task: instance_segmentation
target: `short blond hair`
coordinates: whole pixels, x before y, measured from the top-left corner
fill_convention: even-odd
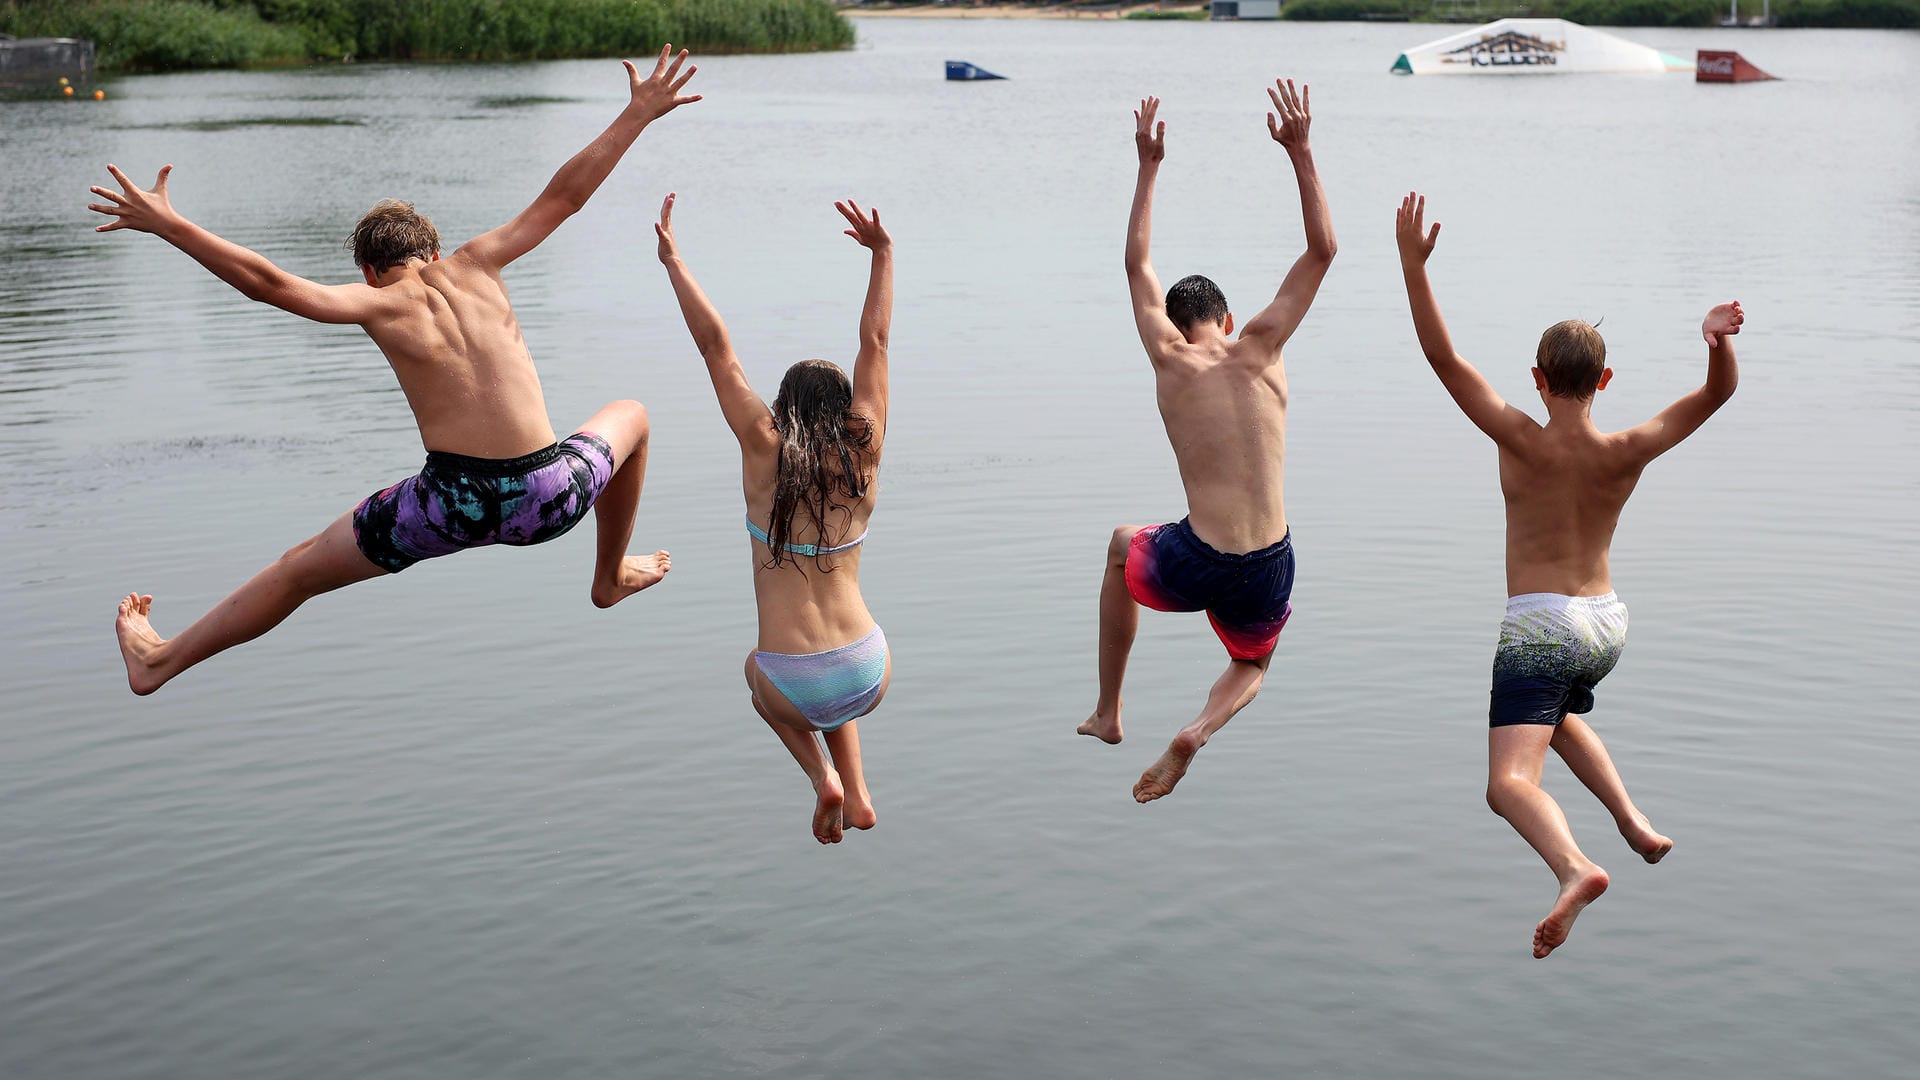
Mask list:
[[[412,204],[390,197],[379,202],[360,219],[348,243],[357,265],[369,268],[379,273],[414,259],[429,261],[439,252],[439,236],[431,220],[416,211]]]
[[[1605,370],[1606,349],[1604,341],[1595,326],[1581,320],[1565,320],[1547,329],[1541,337],[1536,355],[1536,364],[1545,377],[1548,391],[1554,396],[1583,400],[1594,396]]]

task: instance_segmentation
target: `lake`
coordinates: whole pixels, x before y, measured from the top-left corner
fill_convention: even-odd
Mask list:
[[[673,550],[671,578],[610,612],[588,605],[591,529],[531,551],[482,550],[317,599],[274,632],[140,700],[128,694],[110,623],[121,594],[153,592],[159,630],[172,634],[285,548],[420,464],[421,446],[392,375],[364,336],[252,305],[153,236],[92,233],[87,191],[111,160],[145,183],[167,161],[181,212],[309,277],[356,280],[341,240],[378,197],[412,198],[454,244],[515,214],[626,100],[613,61],[464,66],[366,65],[112,78],[106,100],[0,103],[0,794],[0,1076],[25,1077],[1000,1077],[1906,1075],[1919,1048],[1913,896],[1920,883],[1915,597],[1920,595],[1920,152],[1913,87],[1920,33],[1626,30],[1669,53],[1732,46],[1783,81],[1722,87],[1671,77],[1405,78],[1387,74],[1398,52],[1448,29],[1398,25],[873,20],[852,54],[699,58],[701,101],[650,129],[586,211],[506,275],[561,431],[616,397],[647,402],[655,437],[635,548]],[[1568,316],[1601,321],[1617,375],[1594,409],[1602,427],[1636,424],[1705,377],[1700,315],[1727,298],[1745,303],[1741,391],[1699,434],[1648,470],[1614,547],[1615,586],[1633,610],[1632,642],[1591,718],[1673,855],[1645,867],[1557,760],[1545,780],[1615,884],[1547,962],[1528,952],[1553,879],[1484,800],[1486,680],[1504,592],[1494,449],[1450,404],[1417,350],[1393,250],[1393,209],[1416,186],[1445,227],[1431,270],[1457,343],[1517,405],[1543,416],[1527,372],[1540,330]],[[1128,792],[1224,664],[1202,616],[1147,615],[1128,675],[1124,745],[1075,736],[1094,699],[1095,599],[1110,528],[1179,518],[1184,502],[1128,307],[1121,255],[1134,168],[1130,109],[1157,92],[1168,128],[1153,255],[1163,280],[1209,273],[1243,318],[1263,304],[1302,245],[1295,181],[1265,131],[1263,86],[1284,73],[1312,83],[1315,146],[1342,248],[1317,304],[1290,345],[1289,509],[1300,564],[1295,609],[1263,695],[1206,748],[1173,798],[1139,807]],[[892,431],[863,582],[895,651],[892,692],[861,730],[880,826],[825,850],[810,839],[807,783],[749,706],[739,669],[755,635],[736,453],[653,252],[652,215],[671,189],[680,241],[763,393],[798,358],[852,359],[867,263],[830,203],[849,194],[879,208],[898,245]],[[944,83],[949,56],[1010,75],[1005,83]]]

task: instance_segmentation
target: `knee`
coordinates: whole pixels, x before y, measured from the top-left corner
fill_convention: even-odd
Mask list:
[[[319,547],[321,537],[314,537],[303,541],[286,550],[276,561],[275,566],[284,580],[302,591],[315,592],[317,584],[311,571],[311,557]]]
[[[297,574],[301,563],[317,548],[320,538],[316,536],[302,541],[289,548],[276,560],[276,564],[280,569]]]
[[[1136,526],[1120,526],[1115,529],[1111,535],[1108,553],[1110,565],[1121,566],[1125,563],[1133,537],[1141,530]]]
[[[1489,809],[1497,815],[1505,816],[1503,807],[1507,804],[1524,788],[1533,786],[1527,779],[1511,775],[1489,776],[1486,792],[1486,799]]]
[[[618,409],[633,427],[639,440],[644,442],[649,434],[650,422],[645,406],[637,400],[625,399],[613,403],[613,407]]]

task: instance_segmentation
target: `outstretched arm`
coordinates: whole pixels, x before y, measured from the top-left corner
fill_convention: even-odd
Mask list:
[[[834,205],[852,227],[844,231],[871,252],[870,278],[860,321],[860,345],[853,378],[855,407],[871,418],[875,424],[874,441],[876,448],[884,437],[889,403],[888,348],[893,301],[893,256],[890,236],[880,224],[877,209],[864,212],[850,199]]]
[[[1279,80],[1267,92],[1275,110],[1267,115],[1270,136],[1287,150],[1299,187],[1307,247],[1286,275],[1272,302],[1244,326],[1242,337],[1264,339],[1276,353],[1285,344],[1306,314],[1337,251],[1325,195],[1309,147],[1310,96],[1304,83],[1297,92],[1291,80]]]
[[[1164,153],[1164,122],[1155,123],[1160,99],[1149,96],[1135,112],[1136,128],[1135,134],[1139,168],[1130,216],[1126,248],[1126,266],[1136,327],[1151,359],[1158,362],[1167,350],[1183,342],[1184,336],[1167,315],[1160,283],[1149,261],[1153,185]]]
[[[664,200],[656,230],[659,258],[665,268],[691,335],[706,364],[725,420],[743,447],[764,442],[772,437],[771,414],[765,402],[754,392],[732,348],[726,326],[680,256],[671,226],[671,213],[677,196],[671,193]]]
[[[697,71],[696,65],[680,70],[688,55],[685,50],[674,56],[669,45],[663,47],[651,74],[643,81],[632,62],[622,61],[630,80],[630,103],[602,134],[563,165],[537,199],[511,221],[464,244],[456,254],[497,270],[532,250],[588,202],[647,125],[681,105],[701,100],[700,95],[679,96],[679,92]]]
[[[107,201],[88,205],[90,210],[115,218],[95,229],[100,232],[132,229],[157,235],[190,256],[247,297],[317,322],[351,324],[369,322],[387,307],[380,291],[364,284],[328,286],[291,274],[256,252],[226,240],[190,222],[171,207],[167,188],[172,165],[161,167],[153,190],[141,190],[114,165],[108,165],[107,169],[124,190],[118,192],[96,185],[89,191]]]
[[[1738,300],[1712,307],[1702,324],[1702,334],[1709,347],[1706,383],[1681,398],[1650,420],[1627,432],[1631,443],[1643,461],[1649,461],[1670,449],[1695,431],[1734,394],[1738,381],[1738,372],[1732,337],[1738,333],[1744,321],[1744,314]]]
[[[1469,362],[1455,352],[1424,266],[1438,240],[1439,224],[1424,232],[1424,197],[1409,192],[1397,213],[1396,234],[1412,315],[1421,348],[1450,395],[1475,426],[1504,446],[1535,424],[1531,418],[1504,401],[1493,387]]]

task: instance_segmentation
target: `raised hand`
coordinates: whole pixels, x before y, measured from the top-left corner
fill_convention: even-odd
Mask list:
[[[853,227],[843,231],[862,245],[877,253],[889,250],[891,246],[890,236],[880,223],[877,208],[864,213],[851,198],[842,202],[836,202],[835,207]]]
[[[671,230],[671,214],[676,197],[676,193],[669,193],[664,199],[660,212],[659,221],[654,225],[658,242],[658,257],[663,264],[678,257],[677,245]]]
[[[689,56],[684,48],[676,55],[671,54],[671,44],[663,45],[650,76],[642,80],[633,62],[621,61],[629,74],[631,99],[629,107],[638,111],[645,123],[655,120],[681,105],[701,100],[701,95],[679,96],[679,92],[697,71],[697,66],[689,65],[683,73],[680,68]]]
[[[168,179],[173,165],[165,165],[159,171],[154,188],[150,191],[140,189],[116,166],[110,164],[106,167],[124,191],[118,192],[99,186],[90,187],[90,192],[106,200],[105,204],[90,204],[87,209],[116,219],[95,228],[98,233],[126,228],[155,234],[179,218],[170,205],[167,189]]]
[[[1410,191],[1404,198],[1396,217],[1396,237],[1403,266],[1423,265],[1434,249],[1441,226],[1436,222],[1423,235],[1424,223],[1425,196]]]
[[[1719,347],[1719,335],[1737,335],[1744,321],[1744,313],[1738,300],[1714,306],[1708,313],[1702,324],[1703,338],[1710,347]]]
[[[1276,111],[1268,112],[1267,118],[1270,135],[1274,140],[1290,150],[1307,148],[1311,120],[1309,87],[1303,84],[1296,90],[1292,80],[1276,80],[1274,87],[1266,91]]]
[[[1135,110],[1136,130],[1135,134],[1137,151],[1141,164],[1158,163],[1164,158],[1164,121],[1155,122],[1160,101],[1157,97],[1149,96],[1141,101],[1139,108]]]

